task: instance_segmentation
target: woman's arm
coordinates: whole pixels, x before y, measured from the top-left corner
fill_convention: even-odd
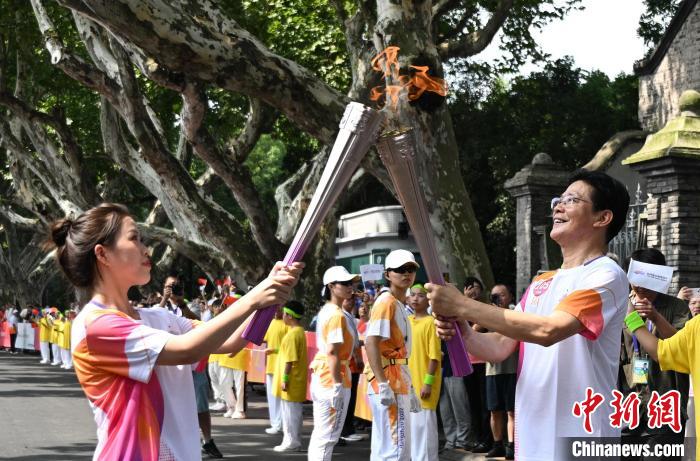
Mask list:
[[[283,303],[288,299],[292,289],[296,284],[303,267],[303,263],[295,263],[287,269],[279,262],[269,276],[248,293],[229,308],[214,318],[183,335],[174,336],[168,340],[158,357],[157,364],[165,365],[189,364],[199,361],[207,355],[216,351],[224,344],[250,315],[253,311],[269,306]],[[231,343],[239,343],[234,338]]]
[[[341,361],[338,354],[340,353],[340,343],[333,343],[330,345],[330,349],[327,354],[330,372],[335,384],[343,383],[341,372]]]

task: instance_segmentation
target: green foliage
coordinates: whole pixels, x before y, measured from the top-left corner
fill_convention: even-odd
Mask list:
[[[274,139],[268,135],[263,135],[260,139],[255,147],[250,154],[245,163],[250,169],[254,184],[261,198],[261,200],[273,222],[277,219],[277,211],[275,205],[274,195],[276,187],[284,181],[290,174],[283,168],[283,164],[287,151],[285,143],[279,140]]]
[[[668,25],[680,6],[682,0],[644,0],[646,10],[640,18],[638,30],[638,34],[649,48],[649,53],[653,50],[664,34]]]
[[[312,70],[330,85],[343,92],[348,90],[350,83],[350,74],[344,34],[334,9],[327,0],[245,0],[241,2],[237,0],[223,1],[221,7],[233,17],[246,29],[268,46],[271,50]]]
[[[580,9],[581,0],[517,0],[514,5],[500,32],[500,41],[498,45],[503,52],[503,57],[486,66],[492,76],[502,73],[514,72],[527,62],[540,62],[548,59],[548,55],[542,51],[533,36],[534,32],[543,28],[551,22],[561,19],[573,9]],[[467,0],[460,2],[460,7],[441,18],[435,26],[439,42],[444,38],[461,37],[478,31],[483,28],[499,2],[495,0]],[[495,46],[495,42],[489,46]]]
[[[491,260],[496,280],[510,282],[514,281],[515,261],[515,205],[503,187],[504,182],[531,161],[532,157],[539,152],[547,152],[559,164],[572,170],[586,163],[615,132],[637,127],[637,80],[633,76],[621,75],[612,81],[602,72],[586,72],[575,67],[569,58],[548,64],[543,71],[516,78],[510,83],[497,79],[492,82],[488,96],[461,91],[450,104],[463,173]]]

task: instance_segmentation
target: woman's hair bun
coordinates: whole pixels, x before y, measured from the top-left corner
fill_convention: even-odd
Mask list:
[[[69,219],[61,219],[53,223],[51,227],[51,240],[57,247],[61,247],[65,245],[67,237],[73,223],[73,221]]]

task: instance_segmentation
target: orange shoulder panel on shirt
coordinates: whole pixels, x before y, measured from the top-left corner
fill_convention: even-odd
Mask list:
[[[555,309],[566,312],[572,315],[580,321],[585,328],[579,333],[588,339],[595,340],[599,336],[603,329],[604,325],[604,319],[602,313],[602,300],[600,295],[596,290],[587,289],[574,291],[559,302]]]

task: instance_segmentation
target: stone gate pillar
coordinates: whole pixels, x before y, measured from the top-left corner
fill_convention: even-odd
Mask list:
[[[665,254],[668,265],[676,268],[669,294],[675,294],[681,286],[700,287],[700,94],[696,91],[686,91],[681,95],[680,102],[681,115],[667,123],[665,127],[649,137],[640,151],[623,160],[622,164],[628,164],[646,178],[648,198],[646,211],[647,217],[646,246],[658,249]]]
[[[555,164],[547,153],[536,154],[531,162],[505,183],[505,188],[516,200],[516,239],[517,245],[516,298],[520,297],[538,271],[558,268],[561,263],[561,254],[559,248],[549,237],[549,230],[551,226],[551,215],[550,202],[553,197],[561,195],[565,188],[569,174],[565,169]]]

